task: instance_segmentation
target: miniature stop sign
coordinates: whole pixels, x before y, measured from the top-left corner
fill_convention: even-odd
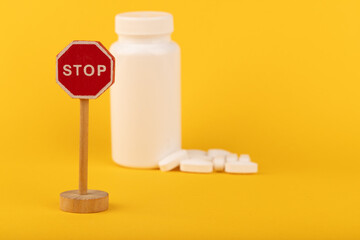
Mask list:
[[[64,211],[82,213],[98,212],[107,210],[108,206],[108,193],[100,190],[88,190],[87,184],[88,166],[88,157],[89,99],[94,99],[101,95],[104,91],[112,85],[114,81],[114,58],[100,42],[94,41],[73,41],[56,56],[56,81],[71,97],[80,99],[80,115],[79,172],[79,190],[66,191],[60,194],[60,208]]]
[[[104,91],[112,85],[114,81],[114,58],[100,42],[94,41],[73,41],[56,56],[56,81],[72,98],[89,99],[94,99],[101,95]]]

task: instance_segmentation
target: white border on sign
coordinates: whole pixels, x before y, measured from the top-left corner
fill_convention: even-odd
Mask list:
[[[56,60],[56,81],[66,92],[70,97],[78,99],[95,99],[99,97],[104,91],[112,85],[114,78],[113,80],[114,72],[114,62],[111,55],[108,54],[108,53],[98,42],[94,41],[73,41],[67,46],[57,55]],[[58,61],[65,52],[73,45],[81,45],[79,44],[83,45],[84,44],[95,45],[108,57],[109,57],[111,63],[110,72],[110,82],[106,85],[95,95],[94,96],[90,95],[75,95],[73,94],[59,81],[58,76]]]

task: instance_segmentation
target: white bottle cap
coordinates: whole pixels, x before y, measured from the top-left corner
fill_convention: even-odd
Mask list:
[[[173,18],[171,14],[166,12],[144,11],[138,12],[129,12],[123,13],[116,15],[115,20],[115,32],[120,35],[135,35],[139,36],[144,35],[154,35],[169,34],[173,32]]]

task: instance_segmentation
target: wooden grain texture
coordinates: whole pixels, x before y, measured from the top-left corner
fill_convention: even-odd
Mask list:
[[[79,193],[85,195],[87,194],[88,162],[88,136],[89,114],[89,100],[87,99],[80,99],[80,136],[79,157]]]
[[[73,213],[94,213],[104,211],[108,209],[109,196],[107,192],[96,190],[88,190],[86,195],[80,194],[79,190],[70,190],[72,191],[67,191],[60,194],[60,210]]]

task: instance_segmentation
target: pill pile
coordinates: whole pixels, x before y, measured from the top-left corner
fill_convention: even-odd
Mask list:
[[[258,169],[257,163],[252,162],[248,154],[241,154],[238,158],[238,155],[222,149],[209,149],[207,152],[202,150],[180,150],[169,155],[163,159],[159,163],[159,167],[161,171],[170,171],[180,166],[180,171],[186,172],[203,173],[210,173],[214,171],[219,172],[235,173],[242,174],[246,174],[257,173]]]

